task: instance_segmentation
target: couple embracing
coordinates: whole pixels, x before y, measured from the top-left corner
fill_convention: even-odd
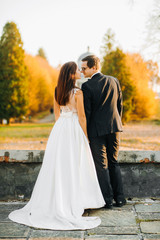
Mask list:
[[[90,78],[88,81],[82,84],[82,90],[76,87],[76,80],[80,78],[80,71],[75,62],[68,62],[62,66],[59,74],[58,83],[55,92],[54,109],[56,121],[48,140],[42,165],[39,173],[29,202],[22,208],[14,211],[9,214],[9,218],[15,222],[38,228],[57,230],[91,229],[99,225],[101,221],[99,217],[88,217],[82,216],[85,209],[92,209],[105,207],[107,209],[112,209],[114,200],[117,207],[123,206],[126,202],[124,197],[121,174],[119,165],[117,161],[119,146],[119,135],[122,130],[121,116],[122,112],[122,92],[118,80],[113,77],[103,75],[100,71],[100,61],[98,57],[91,55],[82,59],[81,70],[85,77]]]

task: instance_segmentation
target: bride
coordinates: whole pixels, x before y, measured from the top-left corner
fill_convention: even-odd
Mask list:
[[[80,72],[75,62],[68,62],[61,67],[57,86],[55,92],[54,107],[56,122],[51,132],[48,140],[42,165],[29,202],[22,208],[14,211],[9,214],[9,219],[15,222],[38,228],[57,230],[91,229],[99,225],[101,222],[100,218],[96,217],[83,217],[84,209],[104,207],[105,203],[98,182],[96,172],[87,137],[86,122],[83,103],[83,94],[81,90],[75,87],[76,79],[80,79]]]

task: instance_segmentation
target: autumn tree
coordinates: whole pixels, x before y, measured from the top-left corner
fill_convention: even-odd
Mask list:
[[[156,112],[156,107],[157,107],[156,103],[155,94],[151,88],[149,87],[149,83],[153,76],[153,72],[154,74],[156,73],[156,69],[154,69],[154,73],[150,66],[149,68],[148,62],[144,61],[142,57],[138,54],[128,54],[130,53],[126,54],[126,64],[127,66],[130,70],[130,77],[134,86],[135,90],[135,94],[134,94],[132,103],[133,103],[132,119],[136,119],[149,118],[153,116]],[[156,65],[153,66],[156,67]]]
[[[26,54],[25,57],[25,63],[27,67],[29,75],[28,82],[28,100],[29,98],[28,105],[28,110],[27,115],[32,115],[37,112],[39,111],[39,102],[37,100],[39,84],[38,78],[39,80],[39,66],[36,60],[33,56]]]
[[[33,56],[26,54],[25,58],[25,62],[28,69],[29,75],[29,83],[28,81],[29,94],[28,115],[34,115],[35,113],[49,109],[53,106],[53,102],[54,90],[57,83],[58,75],[59,71],[50,66],[48,62],[43,58],[39,56]]]
[[[21,36],[17,27],[14,22],[7,22],[3,29],[3,33],[0,40],[0,119],[7,119],[8,124],[11,117],[20,117],[26,113],[27,109],[28,96],[27,89],[27,72],[26,67],[24,61],[24,56],[23,43],[21,39]]]
[[[159,83],[160,85],[160,81],[159,70],[158,63],[156,62],[151,61],[153,60],[148,60],[147,63],[147,68],[148,68],[150,72],[150,76],[149,83],[152,88],[153,89],[155,89],[156,88]]]

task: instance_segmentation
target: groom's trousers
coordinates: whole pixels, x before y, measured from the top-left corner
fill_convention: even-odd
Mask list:
[[[119,163],[117,162],[118,152],[119,150],[120,134],[121,133],[117,132],[116,133],[106,134],[106,135],[94,137],[90,138],[90,145],[97,173],[98,179],[103,196],[106,203],[107,204],[111,203],[113,198],[116,202],[119,201],[123,201],[124,199],[123,187],[121,173]]]

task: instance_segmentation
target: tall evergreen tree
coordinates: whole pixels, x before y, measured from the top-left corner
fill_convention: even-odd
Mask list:
[[[118,48],[114,49],[113,51],[114,47],[113,45],[114,41],[113,36],[114,38],[113,32],[111,36],[106,35],[111,33],[109,31],[105,36],[106,42],[104,46],[105,52],[105,54],[103,58],[102,69],[101,68],[102,73],[106,75],[110,75],[117,78],[119,81],[121,86],[123,97],[123,120],[124,122],[129,120],[131,112],[132,112],[132,102],[134,90],[134,86],[130,78],[130,74],[129,69],[126,65],[125,54]]]
[[[47,60],[47,58],[44,50],[42,49],[44,48],[40,48],[38,51],[37,57],[38,56],[39,56]]]
[[[107,52],[108,54],[115,49],[115,43],[116,43],[115,39],[115,35],[113,31],[111,31],[113,30],[109,28],[104,36],[103,40],[104,44],[101,48],[102,55],[103,53],[105,56]]]
[[[10,118],[15,117],[20,117],[26,113],[27,109],[27,95],[28,97],[27,88],[27,69],[24,62],[24,56],[23,43],[21,39],[21,36],[17,27],[14,22],[7,22],[3,29],[3,33],[0,40],[0,119],[6,118],[8,123],[9,123]]]

